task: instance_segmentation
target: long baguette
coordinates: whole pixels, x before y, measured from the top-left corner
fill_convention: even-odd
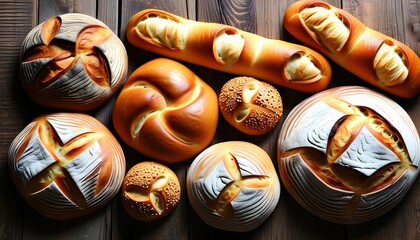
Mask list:
[[[420,62],[419,58],[415,52],[403,43],[384,34],[369,28],[355,17],[343,10],[322,1],[298,1],[290,5],[286,11],[284,17],[284,26],[291,34],[306,45],[320,52],[341,66],[365,81],[385,91],[400,97],[408,98],[413,97],[419,93],[420,89]]]
[[[132,16],[127,25],[126,34],[128,41],[136,47],[171,58],[196,64],[209,68],[234,74],[250,76],[278,85],[304,92],[317,92],[326,89],[331,79],[331,68],[327,60],[320,54],[307,47],[275,39],[268,39],[258,35],[240,30],[224,24],[192,21],[161,10],[151,9],[146,9]]]

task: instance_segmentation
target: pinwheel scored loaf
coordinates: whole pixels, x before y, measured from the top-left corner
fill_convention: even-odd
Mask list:
[[[379,32],[369,28],[350,13],[319,0],[312,0],[310,1],[298,1],[289,6],[284,15],[284,25],[287,30],[299,40],[323,54],[343,67],[367,82],[381,89],[397,96],[408,98],[414,96],[420,92],[420,59],[414,51],[404,44],[397,40]]]
[[[190,167],[187,174],[187,191],[190,202],[193,208],[202,220],[213,227],[229,231],[242,232],[250,231],[261,225],[270,215],[276,207],[280,196],[280,185],[275,168],[271,159],[265,151],[256,145],[247,142],[239,141],[231,141],[218,143],[208,148],[198,155],[193,162]]]
[[[106,204],[118,193],[125,174],[125,160],[123,152],[118,142],[107,128],[94,118],[88,115],[76,113],[55,113],[41,116],[35,119],[16,136],[9,149],[9,167],[12,178],[17,188],[28,204],[43,215],[53,219],[63,220],[78,217],[95,211]]]
[[[218,119],[218,107],[217,96],[214,90],[184,65],[170,59],[158,58],[144,64],[134,71],[125,84],[115,103],[113,113],[113,123],[116,131],[126,144],[152,159],[168,163],[181,162],[193,157],[204,149],[212,140],[216,130]]]
[[[282,181],[293,197],[305,208],[314,214],[322,218],[333,222],[346,224],[361,223],[375,218],[385,213],[398,204],[407,193],[414,182],[419,172],[420,156],[420,143],[418,131],[408,115],[397,103],[386,97],[366,88],[349,86],[335,88],[318,93],[303,101],[292,110],[283,124],[278,141],[278,164]]]
[[[34,101],[45,107],[59,109],[82,111],[91,110],[105,103],[117,90],[126,78],[128,63],[127,53],[123,44],[116,34],[103,23],[95,18],[83,14],[73,13],[66,13],[52,18],[42,23],[29,32],[22,44],[20,66],[21,81],[25,90]]]

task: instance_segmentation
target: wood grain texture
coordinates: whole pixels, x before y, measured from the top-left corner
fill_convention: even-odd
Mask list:
[[[32,105],[24,93],[19,81],[19,74],[18,69],[20,45],[27,33],[36,23],[34,20],[36,18],[34,4],[33,0],[7,1],[2,0],[0,3],[1,7],[0,14],[0,42],[0,78],[0,163],[0,239],[18,239],[23,235],[24,208],[25,204],[13,184],[9,174],[7,160],[7,154],[9,146],[17,134],[21,130],[33,113],[31,109]]]
[[[88,216],[68,221],[53,221],[43,217],[27,206],[12,184],[7,167],[7,151],[10,143],[18,132],[31,120],[38,115],[49,111],[37,106],[26,96],[19,82],[18,59],[21,42],[31,28],[53,16],[69,12],[80,12],[96,17],[108,25],[122,40],[126,47],[129,59],[129,75],[138,67],[159,55],[132,47],[125,39],[125,27],[130,17],[139,11],[148,8],[158,8],[194,20],[224,23],[265,37],[300,43],[287,32],[282,25],[285,9],[296,0],[269,0],[265,1],[243,0],[184,0],[180,1],[160,0],[106,0],[102,1],[69,0],[18,0],[10,1],[0,0],[0,75],[0,131],[0,190],[9,194],[0,194],[0,239],[206,239],[344,239],[420,239],[420,182],[418,178],[409,193],[398,206],[383,216],[370,222],[358,225],[342,225],[321,220],[303,209],[289,194],[283,186],[278,206],[262,226],[253,231],[245,233],[236,233],[215,229],[205,224],[194,211],[188,201],[185,183],[185,177],[192,159],[183,163],[168,165],[178,176],[182,188],[180,204],[168,217],[152,222],[139,222],[133,219],[124,211],[119,195],[103,209]],[[328,0],[329,3],[347,10],[371,27],[404,42],[420,55],[420,0]],[[283,122],[294,106],[311,95],[288,89],[277,87],[283,99],[284,114],[279,124],[272,132],[262,136],[249,136],[238,131],[232,127],[220,116],[216,134],[212,143],[233,140],[241,140],[254,143],[262,147],[270,156],[276,166],[277,137]],[[197,64],[183,63],[210,85],[218,94],[224,83],[235,76],[201,67]],[[344,70],[332,62],[334,73],[330,87],[346,85],[356,85],[369,86],[351,73]],[[420,96],[410,99],[401,99],[388,95],[406,109],[418,129],[420,129]],[[111,114],[115,97],[105,105],[89,113],[97,118],[112,130]],[[127,162],[127,170],[136,163],[147,159],[122,143]]]

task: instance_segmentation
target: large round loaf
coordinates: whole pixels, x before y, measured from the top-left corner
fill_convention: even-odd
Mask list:
[[[125,159],[122,149],[117,141],[106,127],[97,120],[89,115],[76,113],[56,113],[39,116],[30,123],[19,133],[11,144],[9,150],[9,167],[11,176],[17,188],[28,204],[44,216],[54,219],[63,220],[78,217],[95,211],[107,204],[118,192],[123,180],[125,172]]]
[[[294,198],[305,208],[312,213],[322,218],[336,223],[351,224],[361,223],[375,218],[385,213],[398,204],[407,193],[414,182],[419,172],[420,156],[420,143],[418,131],[407,113],[394,101],[382,95],[362,87],[349,86],[330,89],[310,97],[299,104],[290,113],[283,124],[278,141],[278,163],[282,182]]]
[[[218,119],[218,105],[217,96],[213,89],[185,66],[173,60],[162,58],[158,58],[144,64],[134,71],[125,84],[116,101],[113,112],[113,123],[118,134],[125,143],[134,149],[152,159],[168,163],[173,163],[187,160],[202,151],[212,140],[216,130]]]
[[[80,111],[85,111],[93,109],[105,103],[118,89],[126,78],[128,63],[127,53],[123,44],[116,34],[102,22],[87,15],[76,13],[68,13],[51,18],[37,26],[29,32],[23,42],[21,47],[20,72],[22,85],[31,98],[40,105],[50,108]]]

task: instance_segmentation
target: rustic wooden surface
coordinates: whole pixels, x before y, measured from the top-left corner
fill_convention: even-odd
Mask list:
[[[34,117],[50,111],[34,104],[25,94],[20,84],[18,70],[20,45],[23,39],[32,28],[52,16],[69,12],[81,12],[95,17],[106,23],[114,32],[118,34],[126,45],[129,58],[129,73],[145,62],[158,56],[135,48],[126,41],[124,33],[128,19],[137,12],[146,8],[159,8],[190,19],[223,23],[270,38],[275,38],[293,42],[298,42],[282,27],[282,19],[285,9],[295,0],[269,0],[263,1],[241,0],[186,0],[182,1],[160,0],[101,0],[97,1],[79,0],[0,0],[0,161],[0,239],[7,239],[217,239],[406,239],[411,240],[420,239],[420,179],[416,181],[411,190],[399,205],[381,217],[363,224],[347,226],[324,221],[308,213],[295,202],[283,187],[279,203],[276,209],[267,221],[256,230],[246,233],[236,233],[217,230],[203,223],[191,207],[188,201],[185,188],[185,177],[190,161],[170,166],[177,174],[184,189],[180,205],[170,216],[158,221],[147,223],[138,222],[132,219],[124,212],[119,196],[101,210],[83,218],[67,221],[55,221],[44,218],[33,210],[26,204],[13,185],[7,169],[7,153],[9,145],[14,138]],[[356,16],[370,27],[389,35],[405,43],[412,48],[420,56],[420,0],[327,0],[332,4],[348,11]],[[218,131],[212,143],[230,140],[243,140],[257,144],[268,152],[276,166],[276,141],[282,122],[270,133],[263,136],[253,137],[242,134],[231,127],[220,117]],[[214,88],[217,93],[225,82],[234,76],[228,74],[214,71],[191,64],[185,64]],[[332,63],[334,73],[333,80],[330,87],[342,85],[360,85],[367,86],[364,82]],[[295,105],[310,95],[288,89],[278,88],[284,102],[284,111],[283,120]],[[420,129],[420,96],[408,100],[389,96],[406,109],[418,129]],[[99,119],[112,130],[110,114],[113,104],[112,99],[107,105],[89,113]],[[145,158],[123,145],[125,151],[128,168]]]

